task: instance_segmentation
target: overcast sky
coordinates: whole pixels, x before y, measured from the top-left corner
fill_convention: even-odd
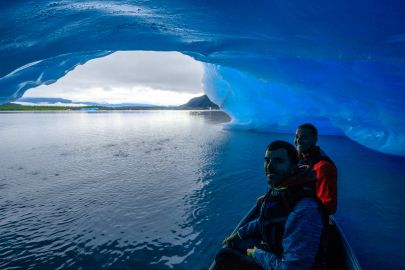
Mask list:
[[[83,65],[79,66],[52,85],[38,87],[27,91],[23,97],[45,97],[70,99],[75,102],[91,102],[115,104],[120,103],[130,103],[164,105],[178,105],[183,104],[193,97],[203,94],[201,81],[203,73],[203,68],[202,64],[189,57],[176,52],[164,52],[132,51],[130,52],[117,52],[103,58],[94,59]]]

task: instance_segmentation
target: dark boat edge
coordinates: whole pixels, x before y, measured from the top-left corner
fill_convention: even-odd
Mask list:
[[[339,245],[341,248],[342,255],[344,262],[345,270],[360,270],[362,269],[356,256],[348,241],[340,227],[337,223],[333,216],[330,216],[330,222],[329,226],[331,226],[337,236],[336,240],[340,242]],[[258,207],[254,206],[244,217],[235,228],[232,233],[236,233],[239,228],[246,223],[256,216],[258,211]],[[210,264],[209,270],[215,270],[215,259],[211,265]]]
[[[341,243],[343,247],[343,256],[345,260],[346,264],[348,270],[360,270],[362,269],[358,260],[355,254],[348,241],[339,225],[337,223],[333,216],[330,217],[330,222],[335,228],[336,232],[340,239]]]
[[[248,222],[253,219],[254,215],[255,217],[258,210],[258,208],[255,204],[255,206],[251,208],[249,212],[245,215],[232,232],[232,234],[237,232],[237,231],[240,227]],[[209,270],[214,270],[215,268],[215,258],[214,260],[210,267],[209,266]]]

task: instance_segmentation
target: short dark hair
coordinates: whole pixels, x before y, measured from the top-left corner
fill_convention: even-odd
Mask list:
[[[275,140],[277,141],[274,141],[267,146],[266,151],[273,151],[279,149],[285,149],[292,165],[297,165],[299,160],[297,151],[295,147],[291,144],[285,141],[279,140]]]
[[[315,137],[318,137],[318,133],[317,129],[313,124],[309,123],[305,123],[298,126],[297,130],[298,129],[307,129],[311,131]]]

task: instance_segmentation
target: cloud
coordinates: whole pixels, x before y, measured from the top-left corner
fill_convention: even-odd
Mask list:
[[[52,85],[47,86],[43,85],[27,91],[24,97],[50,97],[71,99],[76,102],[87,102],[120,103],[124,102],[143,103],[162,105],[177,105],[185,103],[191,98],[203,93],[201,81],[203,74],[203,64],[177,52],[131,51],[127,52],[119,51],[103,58],[94,59],[72,71]]]

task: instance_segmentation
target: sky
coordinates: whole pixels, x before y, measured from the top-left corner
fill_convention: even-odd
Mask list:
[[[23,97],[38,98],[59,98],[68,99],[74,102],[93,102],[107,104],[132,103],[136,104],[169,105],[181,105],[194,97],[203,95],[202,84],[203,64],[189,57],[177,52],[128,51],[119,51],[105,57],[91,60],[84,64],[77,67],[52,85],[43,85],[26,91]]]

